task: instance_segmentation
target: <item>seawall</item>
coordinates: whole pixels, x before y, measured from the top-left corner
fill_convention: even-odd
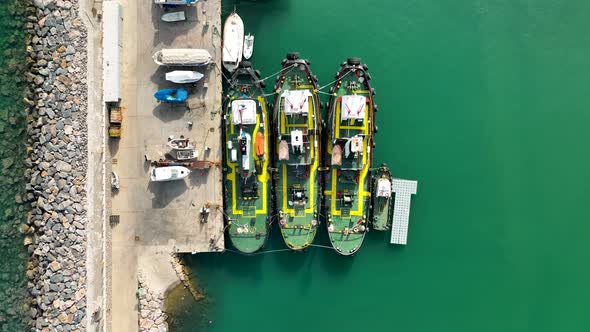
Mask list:
[[[27,79],[29,84],[27,113],[28,155],[26,159],[27,197],[32,207],[23,229],[26,233],[25,244],[30,255],[27,273],[30,298],[30,323],[33,330],[54,331],[59,325],[61,330],[85,331],[86,303],[86,190],[87,144],[86,29],[79,15],[77,1],[51,0],[34,0],[29,3],[27,22],[27,61],[29,68]]]

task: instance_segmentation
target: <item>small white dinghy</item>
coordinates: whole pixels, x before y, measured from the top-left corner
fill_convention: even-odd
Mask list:
[[[150,180],[153,182],[160,182],[180,180],[185,178],[189,175],[191,171],[187,168],[182,166],[167,166],[165,167],[161,167],[153,168],[151,172]]]
[[[179,12],[174,12],[166,13],[161,16],[161,20],[165,22],[174,22],[185,21],[186,19],[185,12],[183,11],[177,11]]]
[[[249,34],[244,37],[244,46],[243,55],[246,60],[250,59],[253,53],[253,50],[254,36],[249,33]]]
[[[237,69],[242,58],[244,39],[244,28],[243,21],[235,11],[229,15],[225,21],[224,26],[222,55],[223,65],[230,73]]]
[[[166,80],[174,83],[181,84],[194,83],[198,81],[204,77],[204,74],[200,73],[196,71],[192,71],[174,70],[176,71],[168,72],[165,76]]]

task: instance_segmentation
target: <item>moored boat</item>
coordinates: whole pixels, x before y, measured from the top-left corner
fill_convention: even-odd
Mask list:
[[[321,132],[321,122],[320,105],[317,90],[317,80],[311,71],[307,60],[299,59],[299,53],[289,53],[282,63],[282,68],[275,87],[274,120],[274,168],[278,174],[276,183],[275,202],[282,236],[287,246],[294,250],[301,250],[307,247],[313,242],[319,223],[318,215],[321,204],[321,185],[318,172],[321,158],[320,142]]]
[[[244,38],[244,48],[243,55],[245,59],[250,59],[253,53],[254,37],[254,36],[249,33]]]
[[[382,231],[389,230],[391,226],[392,200],[392,175],[386,164],[383,164],[375,170],[372,198],[372,226],[374,230]]]
[[[351,255],[357,252],[363,242],[365,235],[368,230],[367,224],[370,211],[372,154],[374,127],[374,111],[373,94],[366,65],[361,65],[359,58],[349,58],[341,67],[336,76],[336,80],[331,89],[331,97],[329,105],[329,114],[327,126],[327,145],[325,162],[328,169],[325,188],[326,203],[325,214],[328,220],[327,225],[330,241],[337,252],[343,255]]]
[[[269,149],[270,139],[270,130],[268,113],[263,90],[264,84],[248,62],[244,62],[233,73],[228,86],[224,106],[223,124],[224,132],[224,203],[228,235],[234,247],[239,251],[246,254],[254,253],[263,247],[268,236],[270,215],[271,177],[268,171],[271,160]]]
[[[226,19],[224,25],[222,56],[223,65],[230,73],[237,69],[242,59],[244,40],[244,27],[243,22],[239,15],[234,10]]]

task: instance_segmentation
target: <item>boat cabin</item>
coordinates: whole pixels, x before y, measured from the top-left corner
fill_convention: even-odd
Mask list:
[[[335,115],[332,121],[332,132],[331,165],[338,166],[342,170],[359,171],[368,161],[365,151],[368,149],[367,135],[369,129],[368,116],[368,101],[365,96],[357,95],[345,95],[337,99]]]
[[[315,127],[315,119],[313,111],[313,98],[310,90],[290,90],[284,91],[280,98],[278,126],[278,149],[279,161],[283,161],[289,165],[310,165],[313,161],[314,156],[310,144],[316,144],[315,138],[311,138],[315,141],[310,143],[310,135]]]

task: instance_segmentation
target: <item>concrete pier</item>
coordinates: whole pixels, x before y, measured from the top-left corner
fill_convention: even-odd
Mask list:
[[[112,208],[110,214],[119,217],[110,224],[112,256],[109,268],[112,275],[111,308],[107,308],[112,316],[112,323],[105,330],[120,331],[138,331],[138,314],[136,293],[139,271],[144,276],[147,284],[158,292],[163,292],[178,280],[170,261],[170,252],[184,253],[221,251],[224,247],[222,203],[222,171],[218,163],[221,159],[221,73],[215,64],[205,68],[195,68],[206,76],[194,87],[189,88],[189,99],[186,105],[158,104],[153,95],[159,89],[175,87],[173,83],[164,81],[165,72],[179,68],[158,67],[151,58],[154,52],[166,48],[201,48],[209,50],[216,64],[220,64],[221,48],[221,0],[199,1],[196,6],[178,7],[186,13],[187,21],[171,23],[162,22],[160,18],[164,11],[151,0],[119,0],[123,11],[122,54],[122,98],[120,104],[123,111],[122,136],[119,140],[110,139],[107,161],[120,178],[120,189],[110,197]],[[176,138],[182,136],[191,140],[198,150],[198,159],[211,161],[213,165],[210,169],[193,171],[190,176],[182,181],[156,183],[150,182],[150,164],[143,158],[149,147],[165,145],[171,135]],[[207,204],[209,213],[204,221],[199,212]]]

